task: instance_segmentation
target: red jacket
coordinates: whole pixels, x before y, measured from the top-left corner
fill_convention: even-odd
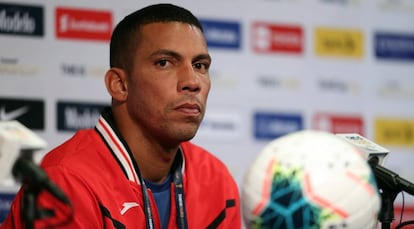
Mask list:
[[[43,160],[41,165],[48,175],[67,195],[72,202],[73,210],[73,217],[60,227],[62,228],[132,228],[136,229],[145,228],[146,223],[142,193],[140,183],[137,179],[137,174],[121,139],[105,118],[101,117],[95,129],[78,131],[72,138],[46,155]],[[182,168],[186,210],[189,229],[212,228],[241,228],[241,221],[240,200],[237,185],[224,164],[205,150],[189,142],[184,142],[181,146],[184,160]],[[56,224],[69,217],[69,208],[58,201],[48,192],[42,191],[38,198],[38,206],[54,209],[57,216],[44,220],[36,220],[35,228],[42,228],[46,225]],[[24,228],[20,217],[20,206],[23,193],[20,189],[12,205],[11,211],[1,228]],[[174,189],[171,185],[171,204],[169,224],[169,228],[177,228]],[[160,221],[157,211],[153,210],[155,229],[160,228]],[[156,210],[155,201],[151,192],[149,194],[152,209]]]

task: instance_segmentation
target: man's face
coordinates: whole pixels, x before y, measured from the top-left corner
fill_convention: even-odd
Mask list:
[[[140,39],[129,78],[127,103],[129,114],[137,126],[146,137],[162,144],[176,144],[194,137],[204,115],[206,107],[206,102],[210,88],[209,68],[211,61],[203,34],[198,28],[185,23],[172,22],[168,23],[153,23],[142,26],[140,30]]]

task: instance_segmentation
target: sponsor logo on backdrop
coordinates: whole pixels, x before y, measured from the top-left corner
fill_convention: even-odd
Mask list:
[[[304,40],[303,36],[303,30],[300,26],[273,24],[261,22],[254,22],[252,30],[252,42],[253,50],[257,53],[286,53],[301,54],[303,51],[303,44]]]
[[[398,201],[394,203],[394,215],[397,216],[401,216],[401,222],[408,222],[413,220],[414,218],[414,205],[411,201],[410,203],[403,201],[402,202]],[[404,226],[402,227],[400,226],[404,224],[398,225],[400,224],[400,220],[394,220],[391,224],[391,228],[404,228]],[[412,171],[407,174],[409,177],[404,176],[404,179],[410,180],[411,183],[413,179],[410,179],[410,175],[412,178]],[[402,176],[401,171],[399,171],[401,177]],[[409,228],[410,226],[406,227]]]
[[[209,48],[214,48],[235,49],[240,49],[241,45],[241,27],[239,22],[225,21],[202,19],[200,21],[202,25],[204,32],[205,37]]]
[[[80,9],[59,7],[56,9],[55,22],[55,29],[56,37],[60,39],[81,39],[86,40],[105,41],[109,41],[112,31],[113,24],[112,13],[111,11]]]
[[[11,57],[1,57],[0,55],[0,76],[12,76],[10,75],[16,76],[14,75],[22,76],[26,76],[35,75],[38,71],[38,66],[18,63],[21,61],[17,58]]]
[[[347,6],[352,5],[354,6],[358,5],[358,7],[361,3],[361,0],[319,0],[323,3],[330,4],[334,4],[343,6]]]
[[[103,78],[106,72],[107,68],[103,67],[96,66],[92,66],[80,64],[68,63],[61,63],[60,68],[62,75],[66,76],[75,77],[83,77],[92,76],[99,77]]]
[[[44,36],[44,9],[40,6],[30,5],[14,4],[0,3],[0,34],[16,35],[23,36],[29,36],[40,37]]]
[[[85,76],[86,74],[86,68],[85,66],[80,64],[75,64],[63,63],[59,66],[61,67],[61,71],[63,75],[72,76]]]
[[[109,106],[109,104],[88,103],[84,102],[73,102],[59,101],[57,104],[57,129],[60,131],[75,131],[81,129],[89,128],[93,128],[96,124],[96,123],[100,116],[101,111],[105,106]]]
[[[267,2],[271,2],[286,3],[298,3],[302,1],[303,0],[261,0]]]
[[[223,72],[220,70],[214,69],[210,71],[211,86],[212,85],[214,85],[214,88],[226,88],[224,89],[235,88],[239,83],[239,78],[241,77],[238,77],[234,74],[232,74],[228,72]]]
[[[378,96],[383,98],[400,99],[405,99],[413,101],[414,99],[414,84],[409,82],[412,78],[406,75],[402,77],[408,80],[405,83],[403,80],[399,79],[393,79],[391,75],[389,79],[387,79],[380,82],[379,83],[379,87],[377,91]]]
[[[414,119],[408,119],[386,118],[375,118],[375,141],[379,144],[396,146],[409,147],[414,147]]]
[[[322,113],[316,113],[313,118],[312,125],[313,129],[325,131],[333,133],[356,133],[364,136],[364,125],[363,118],[359,116],[352,116],[332,114]]]
[[[317,80],[317,86],[320,92],[327,92],[339,94],[353,94],[355,95],[360,94],[360,87],[358,83],[354,82],[348,80],[349,77],[322,77]]]
[[[27,99],[23,98],[12,98],[0,97],[0,121],[7,121],[16,120],[28,128],[34,130],[44,130],[45,126],[45,108],[44,101],[40,100]]]
[[[254,135],[256,139],[263,140],[271,140],[292,132],[298,131],[303,129],[303,117],[299,114],[286,114],[266,112],[256,112],[254,115]]]
[[[315,40],[315,53],[319,56],[345,57],[350,58],[362,58],[364,54],[363,49],[364,49],[363,34],[360,30],[345,29],[329,28],[324,28],[320,27],[315,29],[314,42]]]
[[[0,224],[4,221],[9,213],[11,205],[12,202],[15,197],[15,193],[14,192],[6,193],[5,191],[1,191],[0,194]]]
[[[197,138],[204,138],[218,140],[225,140],[223,141],[239,138],[241,133],[242,133],[241,128],[242,127],[240,114],[233,112],[222,112],[213,110],[206,113],[204,118],[197,133]]]
[[[375,1],[380,9],[387,10],[397,11],[404,12],[413,12],[414,10],[414,1],[410,0],[379,0]]]
[[[375,56],[380,59],[392,59],[409,60],[414,61],[414,34],[402,34],[392,33],[376,32],[375,35]]]
[[[295,77],[291,76],[287,76],[283,75],[284,76],[267,75],[263,74],[256,77],[256,79],[257,85],[262,89],[267,89],[273,91],[276,89],[279,90],[284,90],[282,89],[291,90],[296,90],[300,87],[300,83]]]

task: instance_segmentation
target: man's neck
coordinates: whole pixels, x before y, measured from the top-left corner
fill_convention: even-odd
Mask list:
[[[133,121],[126,115],[128,112],[121,107],[113,111],[114,120],[123,120],[123,122],[116,122],[117,128],[123,137],[132,153],[134,158],[138,165],[141,175],[147,180],[156,183],[160,183],[164,181],[170,173],[174,161],[179,148],[179,144],[171,144],[168,146],[160,144],[160,141],[152,136],[144,134],[145,131],[140,130],[140,128],[133,128],[135,125]]]
[[[152,149],[139,149],[135,150],[131,149],[140,170],[141,174],[145,179],[154,183],[163,183],[170,173],[178,150],[178,146],[176,150],[170,151],[163,151]]]

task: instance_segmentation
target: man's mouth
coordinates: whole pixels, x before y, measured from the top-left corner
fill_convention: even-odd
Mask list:
[[[186,103],[181,105],[180,105],[174,110],[178,110],[177,111],[191,115],[199,115],[201,113],[201,109],[199,105],[194,103]]]

